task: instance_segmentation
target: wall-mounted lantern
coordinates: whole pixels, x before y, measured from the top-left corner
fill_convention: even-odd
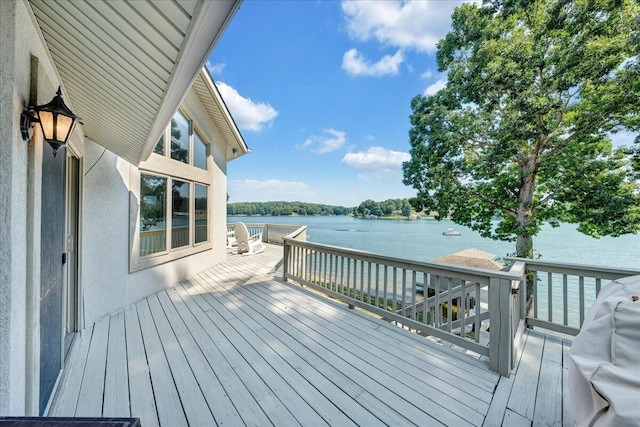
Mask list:
[[[66,144],[75,127],[80,120],[65,104],[62,98],[61,90],[59,86],[56,96],[48,103],[38,106],[30,106],[21,114],[21,131],[23,140],[29,140],[31,137],[33,123],[39,123],[42,131],[44,140],[52,146],[54,158],[58,150]]]

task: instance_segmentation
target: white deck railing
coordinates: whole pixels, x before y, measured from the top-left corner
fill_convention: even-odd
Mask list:
[[[246,223],[246,225],[250,235],[254,235],[259,233],[263,233],[263,242],[273,244],[283,244],[283,238],[301,227],[297,225],[278,224],[256,223]],[[235,223],[227,223],[227,232],[234,231],[235,227]]]
[[[526,318],[528,325],[571,335],[577,335],[583,323],[586,313],[594,302],[602,287],[612,280],[636,275],[640,275],[640,270],[612,268],[552,262],[544,262],[536,260],[519,258],[505,258],[512,262],[522,262],[526,264],[527,276],[526,287],[533,287],[532,307]],[[525,312],[524,305],[521,310]]]
[[[525,318],[520,311],[520,285],[524,272],[524,264],[516,263],[509,272],[460,267],[446,264],[415,262],[378,255],[366,252],[307,242],[293,234],[284,238],[284,280],[291,280],[320,291],[353,307],[359,307],[401,325],[441,339],[488,357],[490,369],[508,376],[519,351],[520,340]]]
[[[491,369],[505,376],[509,375],[521,349],[521,339],[525,325],[573,335],[578,333],[587,311],[604,285],[611,280],[640,274],[640,270],[628,270],[540,261],[517,258],[507,258],[512,264],[509,271],[497,271],[435,263],[422,263],[306,241],[306,227],[275,224],[247,224],[250,233],[263,232],[263,241],[270,243],[284,244],[283,278],[317,290],[346,303],[351,307],[358,307],[426,335],[433,336],[487,357]],[[533,287],[532,311],[527,314],[526,287]],[[228,224],[228,230],[232,231],[236,224]]]

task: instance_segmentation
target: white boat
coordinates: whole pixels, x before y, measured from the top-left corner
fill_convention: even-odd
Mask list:
[[[452,228],[447,228],[442,234],[446,236],[460,236],[461,234],[459,231],[455,230]]]

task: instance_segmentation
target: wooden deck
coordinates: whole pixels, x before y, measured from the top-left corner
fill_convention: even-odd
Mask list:
[[[143,426],[290,425],[376,426],[433,425],[467,426],[494,425],[573,425],[564,400],[568,343],[536,332],[529,333],[517,373],[508,379],[489,371],[485,362],[425,339],[397,327],[280,280],[280,274],[273,276],[282,258],[282,247],[268,245],[266,252],[252,256],[229,255],[226,262],[99,321],[89,327],[76,339],[49,416],[140,417]]]

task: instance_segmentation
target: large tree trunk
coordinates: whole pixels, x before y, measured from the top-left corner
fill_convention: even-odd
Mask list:
[[[519,201],[516,219],[517,226],[519,231],[516,240],[516,256],[523,258],[533,258],[533,244],[532,237],[528,229],[529,221],[532,214],[532,208],[533,197],[535,190],[535,175],[532,171],[536,169],[531,164],[530,167],[521,169],[521,186],[519,194]],[[532,287],[533,274],[526,272],[526,280],[528,284],[526,296],[527,300],[527,315],[531,312],[533,300],[533,285]]]
[[[533,258],[533,245],[532,236],[528,233],[524,233],[517,236],[516,243],[516,256],[524,258]]]

